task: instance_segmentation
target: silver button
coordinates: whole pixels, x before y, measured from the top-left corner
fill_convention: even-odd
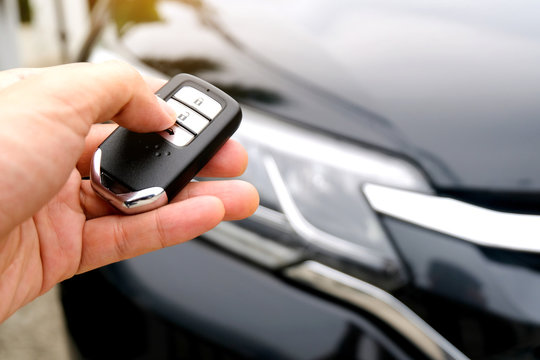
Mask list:
[[[158,134],[175,145],[180,146],[184,146],[191,142],[194,137],[191,133],[177,124],[175,124],[170,128],[165,130],[158,133]]]
[[[190,86],[183,86],[174,96],[175,98],[192,107],[201,113],[208,118],[212,120],[222,110],[222,106],[215,100],[209,96],[198,90],[197,90]]]
[[[167,100],[167,104],[171,106],[171,108],[175,111],[177,119],[183,112],[184,112],[186,107],[183,105],[178,101],[171,98],[172,99]]]
[[[208,120],[201,116],[195,111],[179,102],[174,99],[170,99],[166,102],[175,110],[177,117],[177,121],[190,130],[197,134],[198,134],[209,124]]]

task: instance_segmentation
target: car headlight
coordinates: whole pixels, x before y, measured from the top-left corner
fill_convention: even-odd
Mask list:
[[[225,224],[209,235],[211,239],[258,262],[268,265],[268,253],[286,252],[283,248],[295,249],[295,253],[280,258],[286,262],[306,258],[320,257],[325,262],[340,267],[347,267],[349,273],[357,270],[372,277],[377,275],[387,283],[402,280],[403,274],[400,261],[377,217],[362,194],[362,186],[367,183],[373,183],[430,194],[431,190],[423,175],[411,164],[401,159],[283,121],[249,107],[243,106],[243,122],[234,137],[245,146],[249,154],[249,166],[242,178],[256,186],[260,194],[261,204],[257,212],[250,219],[234,223],[246,231],[232,229],[230,224]],[[267,244],[264,248],[267,254],[255,254],[261,251],[261,242],[269,240],[282,246]],[[231,244],[230,238],[245,242],[242,246]],[[224,233],[230,234],[229,241],[224,239]]]

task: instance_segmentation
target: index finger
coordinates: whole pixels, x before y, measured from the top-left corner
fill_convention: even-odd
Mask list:
[[[38,111],[46,112],[50,111],[51,104],[55,104],[55,112],[63,111],[66,116],[56,113],[56,118],[62,121],[63,125],[71,127],[75,130],[82,129],[87,132],[91,124],[111,120],[131,130],[139,132],[146,132],[162,130],[168,127],[174,122],[175,114],[164,102],[153,94],[153,90],[136,70],[127,64],[119,61],[110,61],[100,64],[81,63],[64,65],[41,69],[18,69],[4,74],[4,83],[9,87],[2,95],[12,98],[14,103],[21,98],[28,98],[35,99],[31,105],[34,112]],[[158,82],[153,82],[152,87],[156,86]]]
[[[99,64],[73,64],[44,69],[12,83],[0,91],[0,142],[2,146],[0,165],[4,171],[2,186],[11,190],[2,194],[2,203],[7,204],[17,204],[17,206],[0,208],[4,230],[28,218],[50,200],[66,182],[84,149],[84,141],[92,124],[111,119],[134,131],[146,132],[163,130],[175,122],[175,112],[168,113],[137,71],[129,65],[116,61]]]

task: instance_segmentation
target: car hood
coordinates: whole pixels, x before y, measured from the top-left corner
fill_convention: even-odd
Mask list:
[[[451,189],[530,193],[540,191],[540,140],[540,23],[536,15],[540,12],[540,2],[521,0],[519,5],[501,1],[456,2],[452,1],[433,2],[388,0],[366,1],[287,1],[255,2],[251,0],[164,2],[159,5],[160,22],[143,23],[129,28],[121,39],[126,49],[147,64],[168,75],[182,71],[194,73],[218,85],[241,101],[302,125],[314,128],[337,137],[357,142],[405,157],[423,169],[437,190]]]

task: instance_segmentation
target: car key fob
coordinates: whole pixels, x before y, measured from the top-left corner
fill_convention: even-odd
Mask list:
[[[155,93],[164,100],[176,111],[177,121],[170,129],[154,133],[135,133],[119,126],[98,148],[93,157],[90,176],[92,185],[95,191],[123,213],[132,214],[148,211],[168,203],[203,167],[237,129],[241,120],[241,111],[239,105],[233,98],[214,86],[194,76],[186,74],[178,74]]]

